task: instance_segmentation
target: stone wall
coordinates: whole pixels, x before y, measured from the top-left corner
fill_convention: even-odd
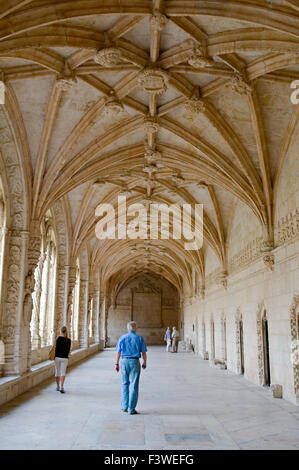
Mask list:
[[[291,324],[294,311],[299,311],[297,302],[299,291],[299,240],[294,240],[285,245],[274,250],[275,262],[273,273],[267,269],[262,260],[258,260],[243,270],[229,276],[227,291],[223,287],[211,286],[206,292],[205,299],[195,298],[184,305],[185,340],[191,340],[199,354],[203,356],[202,325],[204,321],[206,350],[211,358],[211,321],[213,317],[215,334],[215,359],[223,360],[223,349],[222,318],[226,321],[227,367],[229,371],[239,373],[239,351],[237,325],[236,320],[242,315],[244,334],[244,346],[245,378],[263,386],[262,365],[259,324],[261,314],[265,310],[267,315],[269,332],[271,384],[281,384],[283,388],[283,397],[298,404],[298,367],[293,360]],[[193,332],[193,324],[198,326]]]
[[[138,329],[138,333],[141,334],[149,345],[155,345],[164,344],[164,334],[167,326],[174,326],[178,327],[178,294],[176,289],[167,281],[159,276],[140,274],[125,284],[116,297],[115,305],[111,306],[108,313],[108,331],[109,345],[115,345],[119,337],[127,331],[126,326],[128,322],[132,320],[136,321]]]

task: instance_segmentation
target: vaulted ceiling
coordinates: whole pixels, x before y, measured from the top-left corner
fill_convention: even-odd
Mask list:
[[[223,272],[227,271],[227,243],[233,205],[238,201],[250,207],[260,222],[265,243],[272,246],[275,192],[285,156],[294,132],[299,112],[290,102],[290,82],[299,78],[299,1],[121,0],[55,0],[2,0],[0,6],[0,69],[6,85],[7,102],[18,126],[32,190],[32,219],[40,219],[57,199],[63,198],[68,210],[72,236],[72,254],[74,261],[82,248],[86,246],[93,267],[100,266],[103,279],[117,284],[139,271],[149,270],[164,276],[181,290],[185,282],[192,286],[192,269],[204,279],[207,246],[215,251]],[[126,194],[128,202],[204,203],[204,245],[200,251],[186,251],[179,240],[98,240],[95,236],[95,209],[101,201],[116,205],[118,194]]]

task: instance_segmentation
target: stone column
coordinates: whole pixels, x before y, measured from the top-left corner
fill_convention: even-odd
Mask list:
[[[91,343],[92,345],[92,333],[89,328],[91,319],[92,319],[93,309],[93,299],[91,295],[89,293],[88,297],[87,312],[86,328],[87,336],[88,347]]]
[[[66,313],[66,317],[64,318],[64,322],[68,329],[69,333],[73,338],[73,335],[71,335],[71,328],[73,328],[73,323],[74,317],[73,319],[74,311],[74,292],[76,280],[76,267],[72,266],[68,266],[67,268],[68,274],[67,304]]]
[[[42,276],[42,284],[47,287],[42,293],[40,307],[40,323],[41,343],[41,347],[45,347],[47,344],[47,327],[48,329],[47,320],[47,312],[48,296],[49,276],[50,254],[50,244],[47,244]]]
[[[100,327],[99,323],[100,317],[100,292],[99,290],[95,290],[93,294],[93,300],[94,298],[93,305],[93,334],[95,344],[100,342]]]
[[[55,336],[56,319],[55,317],[56,311],[55,307],[56,293],[57,269],[56,260],[56,250],[52,242],[50,244],[49,273],[49,282],[47,308],[47,344],[53,344]]]
[[[68,266],[59,266],[57,270],[56,297],[55,313],[54,326],[54,333],[55,339],[59,334],[60,328],[66,324],[67,300],[67,294],[68,272]]]
[[[6,274],[3,280],[4,284],[3,293],[3,326],[2,335],[5,346],[5,363],[3,367],[3,375],[18,375],[24,372],[24,365],[21,364],[20,343],[20,327],[22,315],[25,271],[27,248],[29,233],[21,230],[9,230],[7,233],[7,250],[3,269]]]
[[[34,322],[34,331],[35,335],[34,338],[35,342],[34,346],[38,347],[39,341],[39,332],[38,328],[39,316],[39,304],[36,310],[33,300],[35,288],[36,274],[40,262],[41,252],[41,237],[39,220],[32,220],[31,222],[28,252],[28,271],[25,280],[25,288],[23,304],[23,329],[24,327],[23,335],[24,335],[23,339],[24,345],[23,349],[26,355],[24,358],[24,365],[27,371],[31,371],[31,357],[32,343],[30,325],[33,313],[37,316],[37,322]]]
[[[80,286],[79,309],[79,347],[84,348],[88,347],[88,330],[87,326],[88,308],[88,280],[80,280]]]
[[[89,282],[88,291],[88,301],[87,322],[87,329],[88,341],[88,345],[92,344],[94,340],[94,330],[93,326],[94,310],[94,286],[93,282]],[[89,326],[91,325],[91,331],[89,327]]]
[[[100,348],[103,350],[106,345],[107,337],[107,332],[106,325],[107,327],[106,320],[106,307],[107,301],[106,297],[102,297],[100,294]]]
[[[41,252],[39,259],[34,275],[35,277],[35,286],[34,291],[32,296],[33,300],[33,307],[31,327],[32,329],[32,349],[36,349],[40,348],[41,344],[41,339],[39,331],[40,315],[40,302],[42,286],[42,276],[43,266],[45,258],[45,254]]]

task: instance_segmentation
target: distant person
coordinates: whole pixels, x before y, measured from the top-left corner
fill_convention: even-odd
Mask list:
[[[166,331],[165,333],[164,340],[165,340],[167,344],[166,345],[166,352],[170,352],[169,351],[171,344],[171,334],[170,327],[168,326]]]
[[[60,331],[60,335],[58,336],[56,341],[55,360],[55,371],[56,381],[57,385],[56,390],[62,392],[60,393],[65,393],[64,388],[64,384],[65,380],[66,372],[71,345],[71,340],[68,336],[67,329],[64,325]]]
[[[115,368],[118,373],[119,371],[119,361],[121,357],[122,386],[121,401],[121,407],[122,411],[127,412],[131,415],[137,414],[136,407],[138,399],[139,381],[141,368],[139,359],[142,353],[143,361],[142,368],[145,369],[147,364],[147,348],[144,339],[136,333],[136,322],[132,321],[127,324],[128,334],[123,335],[119,340],[116,347],[116,352],[117,350]]]
[[[175,353],[177,352],[177,345],[179,336],[179,332],[176,329],[176,327],[173,327],[172,336],[171,334],[172,340],[172,352]]]

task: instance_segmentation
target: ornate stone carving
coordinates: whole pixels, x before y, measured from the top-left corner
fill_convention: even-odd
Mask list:
[[[158,172],[159,168],[158,167],[155,163],[150,163],[152,164],[147,164],[143,167],[142,171],[148,173],[149,177],[150,176],[154,173]]]
[[[202,49],[198,44],[194,45],[190,53],[188,60],[189,65],[190,65],[195,68],[203,68],[210,67],[214,65],[214,61],[206,56],[204,54]]]
[[[199,98],[193,97],[194,98],[187,99],[184,104],[186,112],[192,117],[194,117],[198,115],[200,113],[204,113],[206,108],[206,106],[203,100]]]
[[[103,110],[104,113],[107,114],[117,115],[122,113],[124,110],[123,105],[119,99],[117,97],[113,91],[111,91],[108,97],[105,98],[105,102]]]
[[[150,147],[146,147],[144,156],[147,164],[150,165],[154,164],[157,168],[162,168],[165,166],[164,165],[161,160],[162,157],[160,152],[156,151],[155,149]]]
[[[253,88],[252,85],[247,82],[246,78],[239,73],[235,72],[229,84],[232,90],[237,93],[241,95],[247,95],[251,94]]]
[[[62,91],[66,91],[70,88],[76,83],[77,83],[77,79],[75,76],[71,75],[69,76],[59,76],[56,81],[56,86]]]
[[[225,271],[221,271],[218,275],[216,281],[218,285],[224,287],[224,289],[227,289],[227,272]]]
[[[299,403],[299,349],[298,326],[298,319],[297,319],[299,303],[299,294],[293,296],[293,301],[290,308],[290,322],[291,344],[291,358],[293,370],[294,382],[294,390],[295,398],[298,405]]]
[[[157,117],[147,116],[144,119],[144,131],[152,134],[158,131],[159,129],[159,125],[157,119]]]
[[[67,326],[70,330],[71,325],[73,329],[73,324],[74,302],[74,292],[76,281],[76,267],[72,266],[70,266],[68,272],[68,287],[67,308],[66,318],[67,322]]]
[[[263,256],[263,261],[266,267],[271,271],[273,271],[274,268],[275,258],[273,254],[268,254]]]
[[[235,337],[236,357],[236,373],[238,374],[242,374],[241,357],[241,340],[240,323],[242,319],[242,315],[241,314],[240,309],[238,306],[235,316]]]
[[[264,358],[262,332],[262,313],[264,309],[264,302],[261,302],[258,307],[257,316],[257,337],[258,367],[258,371],[259,383],[260,385],[264,385]]]
[[[158,10],[154,10],[150,20],[151,26],[155,29],[159,31],[161,31],[165,26],[167,24],[168,18],[164,15]]]
[[[39,332],[39,324],[40,318],[39,314],[40,308],[41,288],[42,278],[42,273],[43,265],[45,257],[44,253],[41,253],[37,266],[34,273],[35,279],[35,284],[34,291],[32,295],[33,303],[32,322],[31,326],[32,330],[32,345],[33,349],[39,348],[41,343],[41,338]]]
[[[222,363],[224,364],[224,368],[226,368],[227,354],[226,334],[226,319],[223,311],[221,314],[221,335],[222,353]]]
[[[261,236],[250,242],[241,250],[232,257],[229,262],[229,273],[235,272],[245,267],[261,257],[261,247],[263,239]]]
[[[150,94],[155,94],[159,95],[165,92],[167,88],[167,84],[168,78],[167,74],[161,69],[157,67],[149,67],[141,71],[138,78],[138,83],[146,93]]]
[[[275,242],[276,246],[280,246],[292,240],[296,239],[299,235],[299,210],[295,208],[295,210],[279,220],[274,232]]]
[[[110,67],[122,63],[122,54],[121,50],[116,47],[110,46],[112,47],[107,47],[100,50],[94,55],[94,61],[98,64],[104,67]]]
[[[174,181],[176,188],[184,187],[186,183],[185,179],[183,177],[180,172],[181,171],[175,171],[172,176],[172,180]]]

